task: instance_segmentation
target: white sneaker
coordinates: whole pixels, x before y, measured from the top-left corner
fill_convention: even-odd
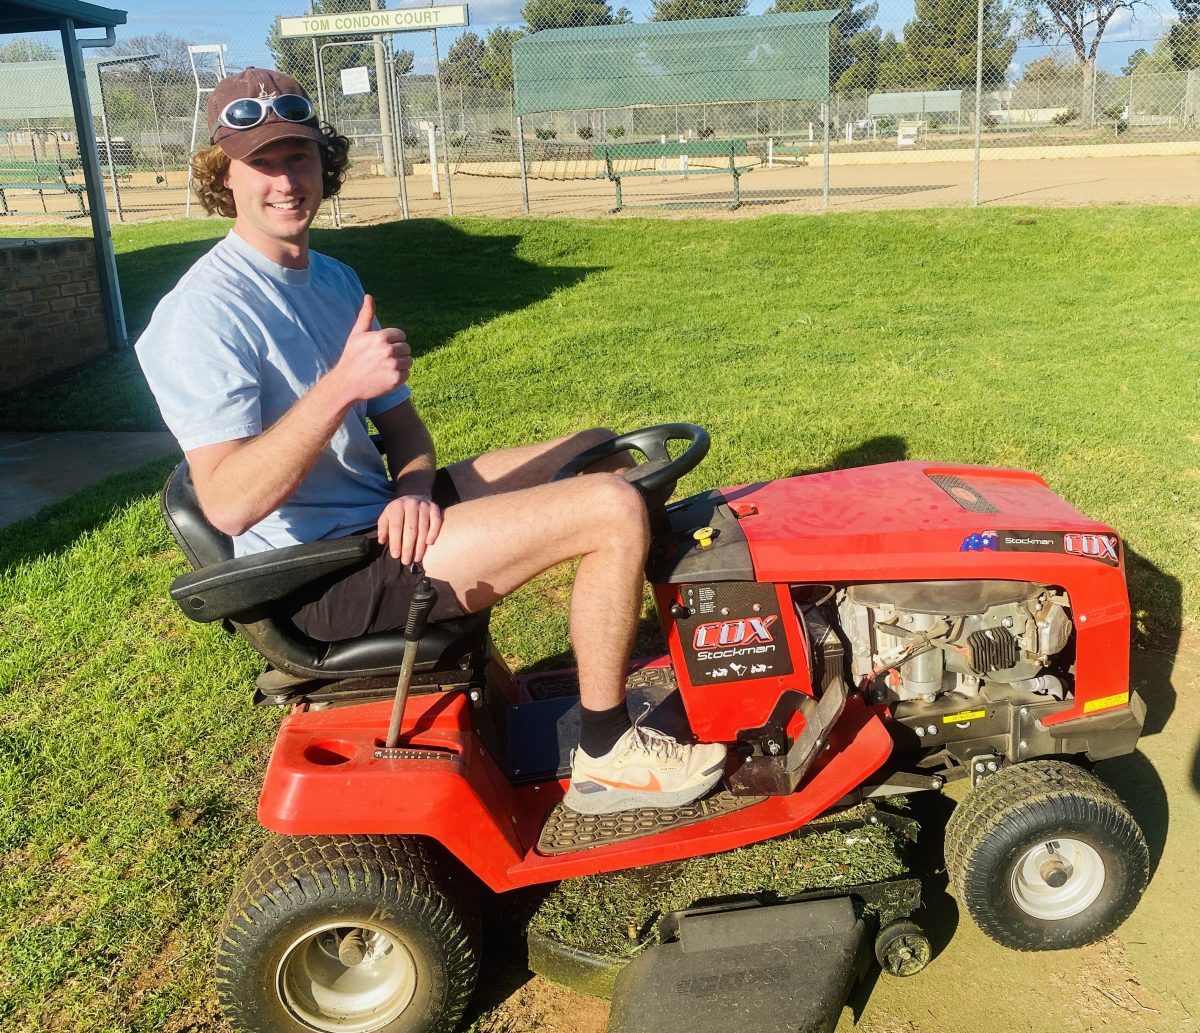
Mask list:
[[[709,791],[723,775],[727,748],[720,743],[687,745],[660,731],[642,726],[641,722],[649,710],[649,706],[607,754],[595,759],[579,748],[573,752],[571,781],[564,800],[565,806],[579,813],[596,815],[643,807],[663,808],[681,806],[697,799]]]

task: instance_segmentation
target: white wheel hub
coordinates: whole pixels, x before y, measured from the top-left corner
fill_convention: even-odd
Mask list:
[[[1014,867],[1011,879],[1011,892],[1016,903],[1025,913],[1039,920],[1050,921],[1067,919],[1084,911],[1096,901],[1104,886],[1106,873],[1104,863],[1099,853],[1087,843],[1069,837],[1039,841],[1024,853]]]
[[[281,1002],[298,1021],[322,1033],[369,1033],[389,1024],[409,1006],[416,991],[416,965],[408,949],[401,940],[381,928],[367,924],[356,926],[331,923],[307,931],[284,951],[277,972],[276,984]],[[356,952],[343,952],[344,957],[362,957],[357,964],[345,964],[339,957],[339,946],[352,933],[359,948]]]

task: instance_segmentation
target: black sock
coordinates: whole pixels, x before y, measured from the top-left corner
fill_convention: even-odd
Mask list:
[[[623,700],[612,708],[596,711],[580,706],[580,746],[586,754],[594,758],[608,753],[620,738],[632,725],[625,701]]]

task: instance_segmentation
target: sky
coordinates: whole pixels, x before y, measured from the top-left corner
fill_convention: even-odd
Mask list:
[[[304,0],[146,0],[91,0],[128,13],[127,25],[118,30],[118,38],[166,32],[185,38],[192,43],[226,43],[226,66],[232,69],[251,65],[268,66],[273,62],[264,40],[276,16],[302,15],[308,10]],[[1136,48],[1150,49],[1174,16],[1169,0],[1149,0],[1149,6],[1133,20],[1126,11],[1119,12],[1105,32],[1099,63],[1107,71],[1118,72]],[[523,0],[467,0],[472,30],[482,35],[496,25],[520,25]],[[900,37],[904,24],[912,17],[913,0],[881,0],[877,24]],[[433,67],[430,33],[409,33],[411,41],[396,45],[415,51],[415,71],[428,73]],[[1013,77],[1019,77],[1022,65],[1052,52],[1049,47],[1022,47],[1014,57]],[[623,5],[631,10],[636,21],[646,20],[651,9],[650,0],[612,0],[613,9]],[[439,30],[438,43],[443,57],[453,41],[463,30]],[[774,0],[749,0],[748,14],[763,13]],[[398,0],[390,0],[388,7],[423,6]],[[1060,49],[1070,52],[1065,43]]]

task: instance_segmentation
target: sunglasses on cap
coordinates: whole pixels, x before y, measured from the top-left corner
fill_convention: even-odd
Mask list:
[[[245,130],[253,128],[265,122],[270,111],[274,111],[277,117],[287,122],[300,123],[312,120],[315,116],[314,108],[308,98],[295,94],[286,94],[271,98],[242,98],[233,100],[223,108],[217,120],[217,124],[233,130]]]

